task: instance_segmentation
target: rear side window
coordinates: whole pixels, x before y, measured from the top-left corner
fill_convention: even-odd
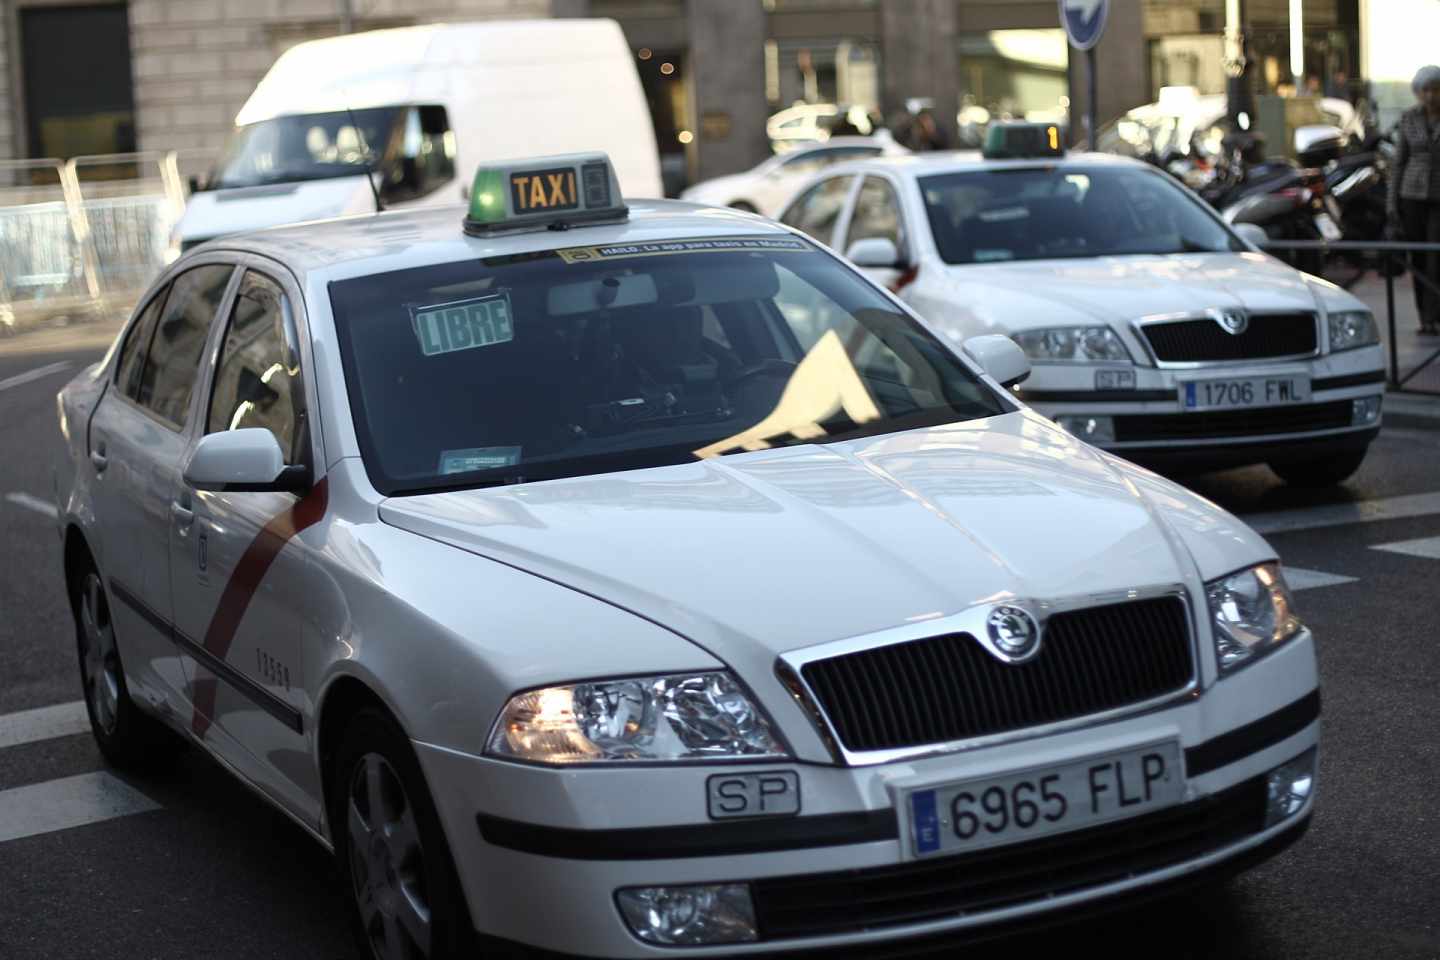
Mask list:
[[[133,400],[137,394],[147,346],[152,334],[158,317],[164,305],[168,291],[167,287],[158,292],[149,302],[141,314],[132,325],[122,346],[117,365],[116,383],[123,394]]]
[[[845,251],[858,240],[875,238],[890,240],[903,259],[905,251],[905,240],[898,200],[893,189],[887,181],[877,177],[866,177],[860,190],[844,247]]]
[[[823,181],[811,188],[795,201],[781,218],[782,222],[801,230],[823,243],[828,243],[853,181],[853,176],[837,176]]]
[[[175,280],[151,340],[135,400],[178,429],[184,425],[205,342],[234,268],[229,264],[201,266],[183,273]]]
[[[236,296],[230,322],[217,367],[206,433],[257,427],[271,430],[290,464],[304,463],[305,403],[299,367],[288,367],[282,330],[284,293],[276,283],[257,273],[247,272]]]

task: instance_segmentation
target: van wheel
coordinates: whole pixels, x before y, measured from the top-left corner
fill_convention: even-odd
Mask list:
[[[1333,486],[1341,484],[1357,471],[1365,458],[1366,450],[1323,459],[1272,462],[1268,464],[1271,470],[1289,485],[1298,487],[1313,488]]]
[[[434,960],[469,955],[475,937],[453,862],[432,799],[409,741],[393,720],[375,709],[364,709],[350,723],[335,758],[331,812],[336,856],[350,895],[352,929],[363,956],[381,960]]]
[[[153,766],[172,758],[180,746],[180,741],[155,720],[141,712],[130,697],[106,594],[99,573],[91,566],[76,587],[72,602],[77,628],[77,645],[84,698],[94,738],[107,761],[116,766],[133,768]]]

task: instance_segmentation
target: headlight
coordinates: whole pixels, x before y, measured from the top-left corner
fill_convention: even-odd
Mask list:
[[[1011,334],[1012,338],[1032,361],[1073,361],[1078,362],[1111,361],[1132,362],[1132,358],[1121,339],[1108,327],[1063,327],[1028,330]]]
[[[1278,647],[1302,629],[1302,624],[1294,612],[1291,597],[1278,563],[1265,563],[1207,584],[1207,597],[1214,631],[1218,663],[1222,673],[1239,668]]]
[[[553,764],[568,764],[601,761],[683,761],[777,757],[788,756],[769,721],[729,673],[715,672],[590,682],[530,691],[513,697],[504,708],[490,736],[488,750],[494,755]]]
[[[1372,313],[1368,311],[1348,311],[1329,314],[1327,319],[1330,349],[1333,352],[1379,344],[1378,329]]]

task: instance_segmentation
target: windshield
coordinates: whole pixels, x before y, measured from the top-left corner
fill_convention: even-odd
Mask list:
[[[331,283],[330,290],[352,409],[371,481],[386,495],[581,475],[683,462],[790,444],[823,442],[994,415],[1010,409],[941,345],[864,280],[803,239],[773,236],[748,238],[701,238],[638,246],[577,248],[424,267]]]
[[[919,180],[939,255],[950,264],[1105,256],[1239,251],[1244,248],[1214,216],[1161,172],[1131,168],[1066,166],[1007,168],[933,176]]]
[[[404,107],[387,107],[313,114],[282,116],[235,129],[207,185],[211,189],[237,188],[285,182],[356,176],[365,172],[386,149]]]

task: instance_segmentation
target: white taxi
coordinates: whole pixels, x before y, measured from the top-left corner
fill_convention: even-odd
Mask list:
[[[1337,484],[1357,470],[1380,426],[1385,373],[1375,318],[1359,299],[1327,281],[1297,271],[1258,250],[1228,226],[1202,201],[1164,173],[1141,162],[1097,153],[1065,156],[1054,125],[993,124],[985,152],[919,155],[837,165],[799,193],[779,218],[841,251],[957,343],[977,334],[1008,334],[1024,349],[1035,368],[1019,396],[1084,440],[1148,465],[1187,471],[1266,462],[1282,479],[1297,485]]]
[[[825,949],[832,956],[870,956],[889,940],[927,949],[1009,924],[1224,875],[1273,855],[1303,834],[1313,811],[1320,707],[1314,640],[1297,617],[1274,551],[1239,520],[1177,486],[1081,442],[1006,393],[1029,366],[1010,340],[982,336],[955,355],[900,302],[801,234],[751,215],[657,200],[625,207],[603,154],[542,158],[478,172],[468,212],[406,212],[288,227],[213,242],[184,255],[154,283],[110,353],[61,392],[57,496],[85,697],[100,748],[116,764],[145,762],[186,737],[336,853],[363,951],[378,958],[488,956],[703,957]]]

